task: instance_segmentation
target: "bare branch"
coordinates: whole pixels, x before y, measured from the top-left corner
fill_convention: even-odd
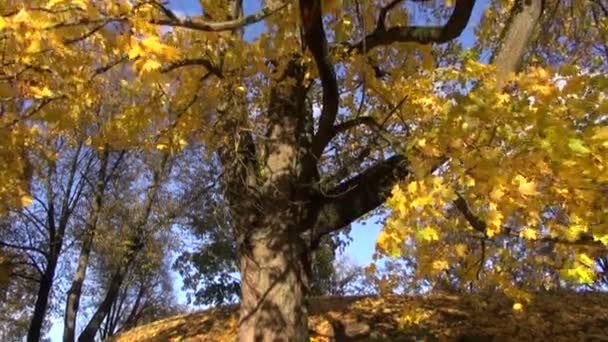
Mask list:
[[[315,202],[317,215],[313,227],[313,240],[331,232],[341,229],[365,214],[381,205],[389,195],[394,184],[399,180],[407,177],[409,173],[406,158],[400,155],[395,155],[369,168],[358,175],[340,184],[326,194],[320,196]]]
[[[300,13],[304,31],[304,37],[306,46],[311,52],[314,58],[321,80],[323,94],[322,97],[322,110],[319,122],[319,126],[317,134],[313,138],[313,156],[318,159],[332,137],[333,126],[338,112],[339,104],[339,97],[338,84],[335,72],[334,67],[329,58],[327,38],[323,25],[322,17],[321,0],[300,0]]]
[[[385,20],[386,12],[396,5],[399,1],[393,1],[383,9],[384,13],[381,11],[378,24],[375,30],[358,43],[352,46],[352,49],[360,53],[364,50],[369,51],[377,47],[389,45],[398,42],[415,42],[423,44],[436,43],[446,43],[458,37],[463,32],[469,21],[473,8],[475,4],[475,0],[457,0],[453,11],[447,23],[443,26],[397,26],[385,29],[383,21]]]

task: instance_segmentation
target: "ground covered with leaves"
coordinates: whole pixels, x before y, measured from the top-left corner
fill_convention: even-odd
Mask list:
[[[415,297],[343,297],[317,298],[312,301],[310,323],[311,341],[526,341],[608,341],[608,293],[596,293],[550,292],[536,294],[528,304],[517,303],[503,295],[491,294],[478,295],[438,294]],[[145,341],[232,341],[236,339],[237,320],[236,307],[232,306],[173,317],[136,328],[115,338],[112,342]]]

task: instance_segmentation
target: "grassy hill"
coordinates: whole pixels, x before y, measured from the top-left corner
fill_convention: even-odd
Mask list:
[[[513,301],[502,295],[474,295],[438,294],[416,297],[324,297],[311,300],[310,309],[311,314],[310,321],[311,340],[318,341],[539,341],[608,341],[608,293],[596,293],[550,292],[536,294],[531,302],[516,311]],[[116,337],[111,342],[211,341],[235,341],[237,325],[236,305],[173,317],[135,328]]]

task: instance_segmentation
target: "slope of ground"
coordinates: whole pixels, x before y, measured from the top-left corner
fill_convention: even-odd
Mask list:
[[[311,314],[310,321],[311,341],[528,341],[608,341],[608,293],[586,293],[554,292],[536,294],[531,302],[520,308],[503,295],[468,295],[438,294],[416,297],[341,297],[318,298],[311,301]],[[173,317],[136,328],[114,338],[112,342],[211,341],[235,341],[237,325],[236,306]]]

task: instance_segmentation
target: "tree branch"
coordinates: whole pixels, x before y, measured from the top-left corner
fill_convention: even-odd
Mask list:
[[[388,197],[394,184],[399,180],[405,178],[409,173],[407,159],[400,155],[395,155],[369,168],[358,175],[338,185],[334,189],[314,200],[318,205],[313,226],[313,240],[317,239],[328,233],[341,229],[365,214],[381,205]]]
[[[484,239],[488,239],[486,231],[487,227],[486,222],[472,212],[465,199],[459,194],[457,194],[457,199],[453,202],[455,206],[462,214],[471,227],[475,230],[482,233],[484,235]],[[608,249],[608,246],[604,245],[601,241],[595,241],[592,235],[581,235],[577,240],[568,240],[546,236],[536,239],[529,239],[529,241],[536,242],[554,243],[559,244],[575,246],[583,246],[595,248]],[[513,229],[505,228],[505,232],[501,235],[517,238],[521,237],[517,234],[512,234]]]
[[[496,81],[498,89],[502,88],[510,73],[517,72],[529,42],[531,39],[536,26],[544,9],[544,0],[516,0],[510,12],[510,15],[504,30],[501,34],[500,45],[491,58],[491,63],[496,66]]]
[[[487,227],[486,223],[473,213],[468,205],[466,201],[461,195],[457,193],[457,199],[453,202],[455,206],[463,215],[469,224],[477,231],[483,233],[486,237],[486,231]]]
[[[386,27],[385,28],[386,22],[386,17],[389,11],[393,9],[395,6],[404,1],[405,0],[394,0],[389,3],[383,7],[380,10],[377,22],[377,29],[380,30],[384,31]]]
[[[322,15],[321,0],[300,0],[300,14],[304,32],[304,38],[306,46],[311,52],[315,61],[320,76],[322,87],[322,110],[319,122],[319,126],[317,134],[313,137],[312,146],[313,156],[318,159],[331,139],[333,127],[338,112],[339,102],[339,95],[337,79],[333,65],[329,59],[327,37],[323,26]]]
[[[183,67],[191,66],[195,66],[199,65],[204,67],[208,71],[215,75],[219,78],[223,77],[221,69],[217,66],[210,60],[205,58],[187,58],[189,59],[184,59],[176,61],[162,68],[161,71],[163,73],[169,72],[176,69]]]
[[[275,8],[266,7],[256,13],[237,19],[220,22],[197,21],[187,18],[179,18],[166,8],[161,10],[169,17],[165,19],[152,19],[150,22],[154,24],[166,26],[181,27],[201,31],[219,32],[220,31],[230,31],[259,22],[263,20],[288,6],[292,0],[285,1]],[[172,13],[168,15],[167,13]]]
[[[458,37],[463,32],[469,21],[473,8],[475,4],[475,0],[457,0],[453,11],[447,23],[443,26],[397,26],[386,29],[384,23],[387,11],[399,3],[399,1],[393,1],[381,10],[376,28],[372,33],[368,35],[362,40],[350,48],[360,53],[364,50],[369,51],[377,47],[389,45],[398,42],[415,42],[423,44],[436,43],[446,43]]]

